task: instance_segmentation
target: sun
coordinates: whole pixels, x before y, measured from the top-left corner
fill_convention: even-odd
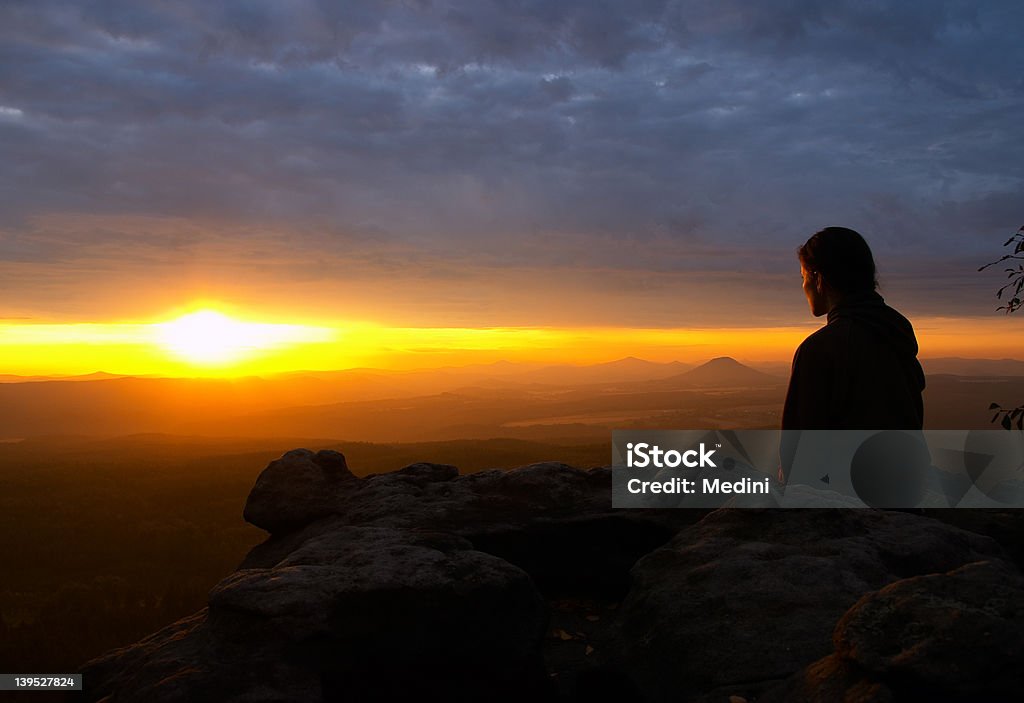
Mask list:
[[[196,365],[224,365],[237,362],[256,353],[280,346],[304,342],[321,341],[318,329],[293,325],[246,322],[234,319],[222,313],[211,310],[201,310],[183,316],[172,321],[155,325],[158,344],[173,355]]]

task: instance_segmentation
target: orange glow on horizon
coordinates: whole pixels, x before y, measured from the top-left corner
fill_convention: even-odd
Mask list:
[[[661,362],[677,360],[698,363],[717,356],[732,356],[746,362],[790,360],[797,345],[822,323],[773,328],[664,329],[514,327],[390,327],[357,320],[296,324],[258,321],[237,311],[220,312],[224,305],[204,305],[181,310],[156,322],[74,323],[0,323],[0,374],[66,376],[102,371],[115,374],[169,376],[233,376],[264,375],[301,370],[335,370],[364,367],[398,370],[498,362],[594,364],[630,356]],[[1024,331],[1000,317],[980,319],[927,318],[915,320],[922,357],[960,356],[979,358],[1019,357],[1024,344]]]

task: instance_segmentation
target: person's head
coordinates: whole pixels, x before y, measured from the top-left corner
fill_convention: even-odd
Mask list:
[[[803,289],[808,299],[812,314],[817,317],[825,314],[843,298],[853,294],[874,291],[878,286],[874,260],[869,247],[861,235],[852,229],[840,227],[828,227],[816,233],[797,251],[803,278]]]

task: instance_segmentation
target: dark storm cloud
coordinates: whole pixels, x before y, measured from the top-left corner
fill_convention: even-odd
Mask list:
[[[76,260],[90,246],[110,256],[137,251],[202,254],[203,237],[125,231],[125,217],[188,218],[220,228],[217,236],[240,252],[287,250],[290,257],[346,256],[393,272],[395,261],[448,261],[480,267],[627,268],[650,272],[705,271],[768,274],[791,268],[795,244],[822,225],[844,224],[864,230],[895,276],[924,276],[921,259],[965,260],[965,276],[1024,220],[1024,152],[1018,126],[1023,103],[1024,7],[1016,2],[630,2],[511,0],[368,2],[34,2],[0,6],[0,257],[7,261]],[[39,219],[54,214],[122,218],[107,227],[58,229]],[[289,232],[281,244],[255,231]]]

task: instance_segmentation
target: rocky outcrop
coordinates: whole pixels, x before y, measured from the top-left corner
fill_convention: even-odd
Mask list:
[[[243,515],[271,535],[211,590],[207,608],[139,642],[88,663],[85,673],[86,701],[192,701],[590,700],[705,701],[764,695],[823,700],[815,691],[898,689],[891,683],[909,675],[928,680],[925,660],[884,648],[890,636],[909,642],[904,618],[921,618],[943,587],[952,613],[958,607],[998,612],[984,629],[965,631],[939,605],[929,612],[934,634],[921,651],[949,658],[965,643],[942,644],[950,634],[984,643],[985,630],[1003,636],[1020,622],[1015,612],[972,600],[997,570],[1014,589],[1020,577],[994,539],[919,515],[871,510],[612,510],[610,470],[601,468],[585,471],[555,462],[462,475],[452,466],[420,462],[390,473],[356,478],[339,453],[296,450],[271,463],[255,483]],[[815,690],[794,684],[798,676],[821,683]],[[845,611],[842,637],[831,637]]]
[[[89,663],[85,675],[88,699],[168,701],[507,700],[552,697],[557,691],[541,657],[549,613],[542,594],[567,589],[622,594],[633,562],[707,511],[645,511],[635,516],[611,510],[609,469],[585,471],[554,462],[460,476],[454,466],[419,462],[391,473],[355,478],[339,452],[296,450],[271,463],[259,477],[244,508],[244,518],[272,534],[250,552],[237,570],[211,589],[207,609],[140,642]]]
[[[539,518],[610,514],[610,469],[584,471],[556,462],[534,464],[509,471],[496,469],[460,476],[455,466],[419,462],[394,472],[355,479],[346,467],[344,458],[338,452],[294,450],[269,465],[258,478],[244,510],[244,519],[276,536],[289,533],[322,517],[335,515],[341,523],[398,527],[435,527],[463,531],[529,523]]]
[[[247,500],[243,515],[247,521],[272,533],[281,532],[307,524],[316,519],[330,514],[340,497],[346,493],[345,488],[354,485],[356,478],[349,470],[344,456],[337,451],[322,450],[315,453],[305,449],[295,449],[274,461],[261,473]]]
[[[111,692],[112,700],[219,701],[413,700],[419,695],[471,701],[504,687],[520,696],[544,690],[547,683],[539,652],[546,621],[545,605],[526,572],[496,557],[474,550],[466,540],[448,534],[374,527],[339,527],[308,540],[271,568],[240,568],[211,590],[208,611],[90,665],[87,676],[95,695]]]
[[[1000,547],[989,538],[952,528],[939,522],[900,512],[837,509],[833,510],[718,510],[676,535],[671,542],[641,559],[632,570],[633,583],[621,609],[616,637],[622,668],[629,673],[649,701],[688,700],[708,691],[723,689],[749,697],[827,654],[832,649],[831,635],[835,622],[862,594],[908,576],[947,571],[963,564],[1000,555]]]
[[[952,701],[1010,700],[1021,695],[1020,663],[1024,655],[1024,580],[1018,572],[997,561],[976,562],[943,574],[933,574],[901,580],[860,598],[842,617],[833,632],[834,653],[809,666],[763,699],[766,703],[773,701],[829,702],[839,700],[853,690],[858,701],[879,703],[897,700],[929,700]]]

